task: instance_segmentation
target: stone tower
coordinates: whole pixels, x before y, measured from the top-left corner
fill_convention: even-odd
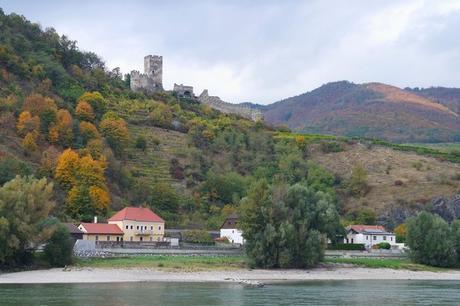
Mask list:
[[[144,91],[148,93],[158,92],[163,90],[162,81],[162,65],[163,63],[162,56],[152,55],[148,55],[144,57],[144,73],[142,74],[138,71],[131,71],[130,86],[133,91]]]

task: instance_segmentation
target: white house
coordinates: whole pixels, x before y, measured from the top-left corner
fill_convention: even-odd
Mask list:
[[[351,225],[346,228],[346,236],[344,239],[344,243],[349,244],[364,244],[366,248],[372,248],[372,246],[378,244],[382,242],[387,242],[393,246],[399,246],[396,242],[396,237],[394,233],[386,231],[386,230],[383,226],[371,225]]]
[[[238,220],[238,216],[235,214],[231,214],[224,222],[220,229],[220,236],[221,238],[226,237],[231,243],[238,244],[244,244],[244,239],[242,236],[242,231],[237,228]]]

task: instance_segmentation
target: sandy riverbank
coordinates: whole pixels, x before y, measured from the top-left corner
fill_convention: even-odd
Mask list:
[[[109,282],[141,282],[150,281],[173,282],[231,282],[237,280],[251,280],[269,283],[288,281],[327,280],[398,280],[460,280],[460,271],[446,271],[438,272],[359,268],[355,267],[351,268],[342,267],[333,269],[322,268],[307,270],[249,270],[245,269],[237,270],[188,272],[180,271],[164,271],[156,269],[147,269],[135,268],[131,269],[73,268],[69,271],[58,269],[40,270],[0,274],[0,284],[5,283],[86,283]]]

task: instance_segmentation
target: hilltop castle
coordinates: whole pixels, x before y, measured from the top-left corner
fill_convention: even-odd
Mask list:
[[[263,118],[262,113],[259,109],[240,104],[234,104],[223,101],[218,96],[209,96],[207,90],[204,90],[202,94],[198,97],[195,96],[193,92],[193,87],[181,84],[174,84],[173,92],[174,92],[180,97],[193,99],[203,104],[205,104],[224,113],[234,113],[246,118],[254,120],[258,120]],[[154,93],[159,91],[163,91],[162,76],[163,60],[162,56],[154,55],[148,55],[144,57],[144,73],[134,70],[130,73],[130,86],[133,91],[139,92]]]
[[[152,93],[164,90],[163,89],[162,80],[162,72],[163,60],[162,56],[152,55],[148,55],[144,57],[144,73],[140,73],[139,71],[133,70],[130,75],[130,86],[133,91],[144,91],[148,93]]]

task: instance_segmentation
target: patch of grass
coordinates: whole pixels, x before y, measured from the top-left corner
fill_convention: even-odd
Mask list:
[[[240,269],[246,267],[246,258],[243,256],[172,256],[151,255],[147,256],[139,256],[108,258],[100,258],[78,259],[75,266],[83,267],[104,268],[159,268],[163,270],[178,270],[189,271],[212,270],[223,270]]]
[[[388,258],[327,258],[323,261],[326,263],[343,264],[349,264],[371,268],[376,268],[399,269],[403,269],[415,271],[432,271],[437,272],[442,271],[447,269],[442,268],[434,267],[421,264],[417,264],[412,262],[408,259]]]

